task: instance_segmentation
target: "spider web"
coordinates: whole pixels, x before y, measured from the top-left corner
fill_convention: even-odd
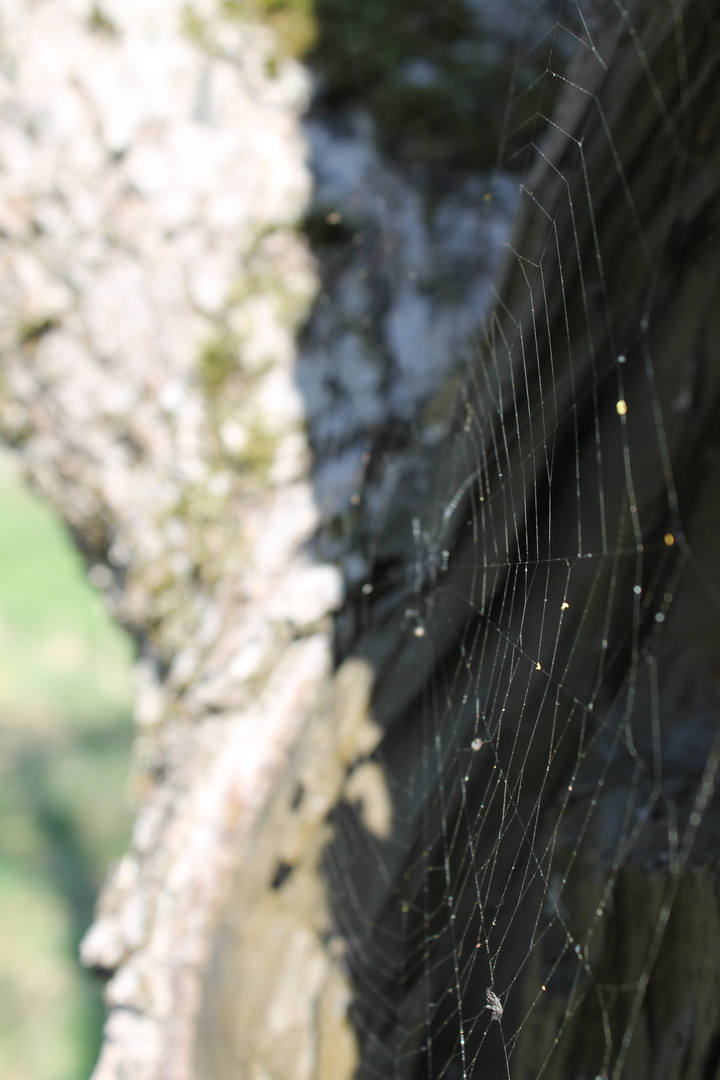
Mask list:
[[[411,555],[401,599],[362,598],[368,636],[401,642],[377,664],[375,714],[385,734],[371,761],[381,770],[393,808],[390,833],[371,829],[351,799],[337,808],[325,869],[352,982],[363,1077],[588,1077],[716,1075],[717,986],[706,973],[717,934],[693,945],[690,930],[717,854],[718,826],[713,795],[720,756],[716,664],[720,599],[715,543],[717,348],[713,340],[713,153],[717,159],[708,94],[719,65],[717,12],[711,3],[527,5],[500,125],[497,177],[511,175],[519,190],[515,223],[489,304],[479,316],[449,434],[433,452],[426,495],[405,526]]]

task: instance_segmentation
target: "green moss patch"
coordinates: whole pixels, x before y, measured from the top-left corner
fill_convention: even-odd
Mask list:
[[[318,35],[318,25],[314,9],[314,0],[221,0],[221,11],[227,17],[237,17],[261,21],[275,31],[285,53],[300,58],[311,50],[316,43]]]
[[[228,331],[218,331],[201,349],[198,361],[200,378],[206,394],[211,398],[215,398],[225,387],[229,378],[240,371],[238,343],[233,335]]]
[[[268,474],[276,455],[278,439],[257,419],[249,424],[249,437],[246,445],[240,453],[233,459],[233,463],[238,470],[249,475],[260,487],[266,483]]]
[[[18,332],[18,336],[21,344],[27,346],[31,346],[35,344],[42,338],[56,329],[59,325],[59,321],[57,317],[53,315],[47,315],[27,320],[20,325]]]
[[[92,7],[88,17],[88,27],[92,32],[113,38],[118,36],[119,31],[116,25],[100,5],[96,3]]]

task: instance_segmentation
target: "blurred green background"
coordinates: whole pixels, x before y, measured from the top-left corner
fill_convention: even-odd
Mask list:
[[[126,792],[131,736],[131,641],[115,626],[85,576],[83,564],[59,522],[22,483],[8,457],[0,453],[0,1075],[6,1080],[86,1080],[98,1054],[103,1013],[100,987],[77,963],[77,946],[92,917],[95,900],[110,863],[121,854],[128,838],[130,817]]]

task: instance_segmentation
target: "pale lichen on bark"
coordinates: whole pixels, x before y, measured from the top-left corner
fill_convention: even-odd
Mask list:
[[[45,5],[2,4],[4,136],[8,166],[3,174],[2,432],[18,449],[31,481],[69,523],[91,563],[90,575],[118,617],[139,639],[136,772],[137,822],[130,850],[106,887],[96,922],[82,946],[85,962],[114,974],[106,991],[111,1013],[97,1077],[189,1075],[193,1021],[209,923],[233,850],[249,827],[331,660],[324,614],[340,602],[339,571],[310,564],[300,549],[318,523],[306,463],[294,432],[302,415],[291,374],[295,329],[316,288],[312,258],[293,224],[303,215],[311,185],[299,120],[308,98],[309,80],[297,64],[284,58],[269,78],[264,65],[275,38],[261,26],[216,21],[223,54],[202,50],[184,34],[180,2],[89,5],[56,1]],[[203,379],[209,344],[221,332],[231,339],[221,386]],[[309,573],[314,604],[309,625],[300,595],[286,611],[281,597]],[[270,277],[282,282],[282,318],[275,312],[266,286]],[[257,454],[259,431],[266,432],[261,476],[243,441]],[[230,405],[234,405],[231,437],[223,428]]]

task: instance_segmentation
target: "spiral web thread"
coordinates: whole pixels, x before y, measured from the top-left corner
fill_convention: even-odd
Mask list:
[[[413,522],[414,553],[398,677],[411,685],[375,756],[393,800],[392,835],[374,837],[350,810],[336,814],[336,839],[326,866],[354,989],[354,1016],[363,1047],[360,1075],[390,1077],[621,1077],[642,1067],[649,995],[666,972],[674,917],[689,869],[704,863],[713,833],[712,799],[720,757],[715,697],[699,655],[720,609],[720,593],[702,541],[703,519],[692,492],[698,448],[711,437],[713,379],[673,305],[693,262],[678,252],[677,221],[703,207],[692,186],[703,136],[703,91],[717,75],[717,16],[710,3],[559,5],[539,40],[521,37],[502,127],[499,168],[518,177],[519,199],[515,229],[464,375],[457,416],[434,476],[437,498],[429,515]],[[708,1061],[711,1032],[692,1036],[684,1076]],[[559,91],[553,111],[540,103],[529,117],[524,104],[541,83]],[[691,984],[683,985],[683,1008],[703,1014]],[[540,73],[529,83],[520,76],[531,59]]]

